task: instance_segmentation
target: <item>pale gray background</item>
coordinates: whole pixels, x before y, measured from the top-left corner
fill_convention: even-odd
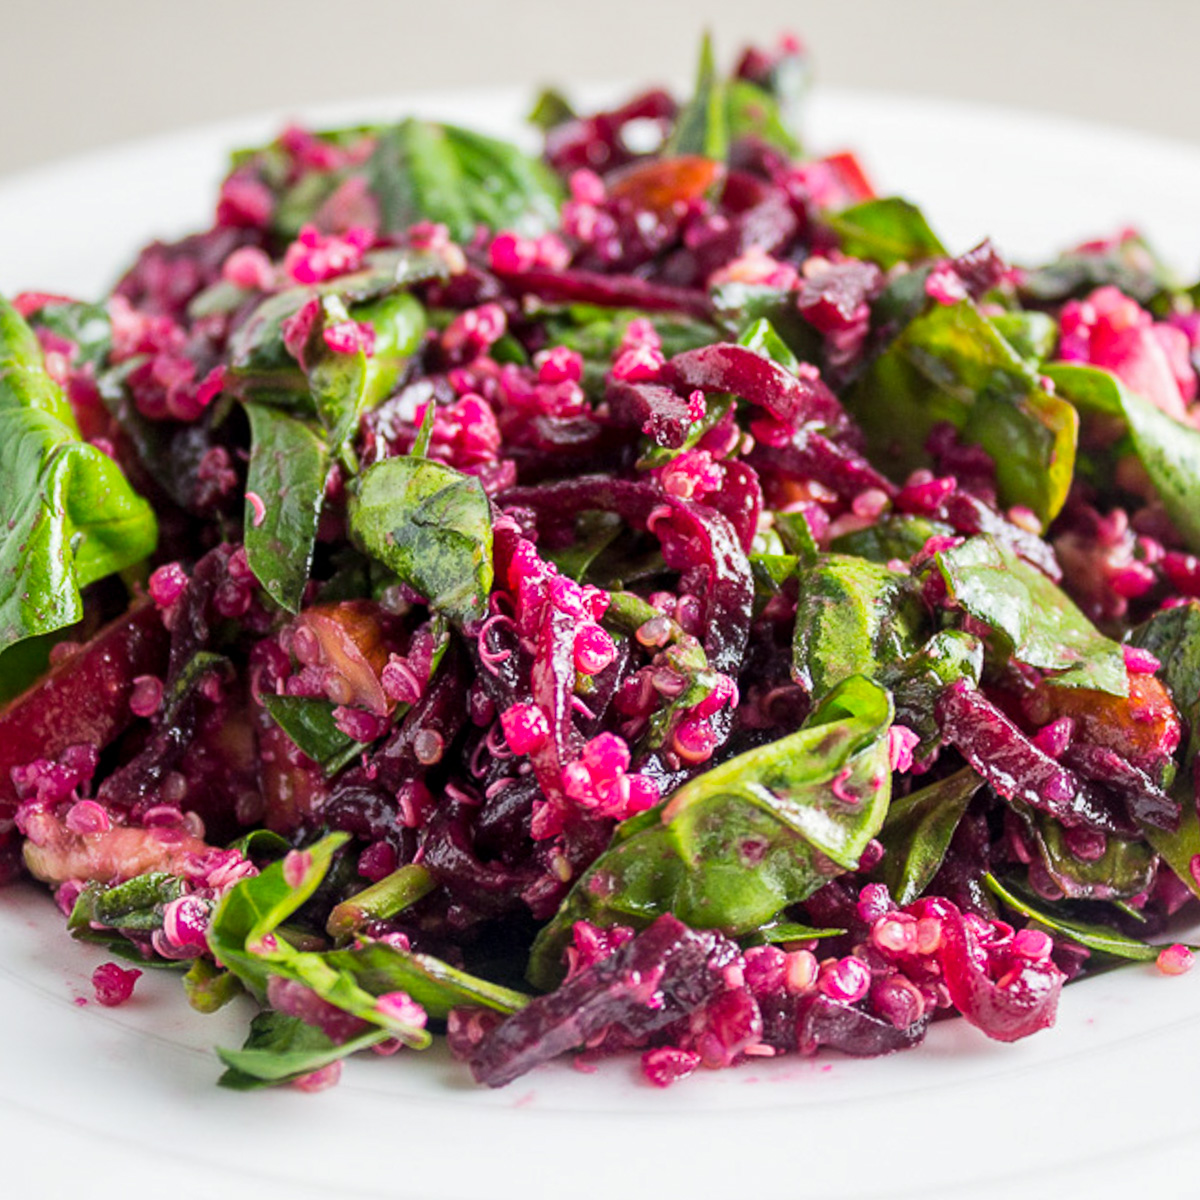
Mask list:
[[[3,0],[0,4],[0,175],[94,147],[245,113],[422,89],[549,81],[687,78],[699,31],[706,26],[714,31],[725,62],[746,39],[769,39],[782,29],[795,29],[813,48],[820,84],[978,100],[1079,116],[1200,142],[1197,67],[1200,57],[1200,0],[785,0],[350,0]]]

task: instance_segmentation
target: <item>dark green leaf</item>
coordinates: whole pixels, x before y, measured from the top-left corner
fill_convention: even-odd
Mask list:
[[[561,954],[575,920],[643,926],[667,911],[696,928],[719,928],[734,936],[749,934],[841,872],[855,867],[865,846],[882,825],[890,794],[889,729],[892,715],[889,694],[865,678],[851,678],[832,693],[797,733],[733,758],[684,785],[667,802],[620,825],[609,848],[578,881],[551,923],[538,936],[530,958],[529,979],[547,989],[561,977]]]
[[[966,679],[977,685],[982,672],[984,656],[982,643],[972,635],[953,630],[943,630],[933,636],[913,655],[883,672],[879,681],[892,692],[896,710],[896,719],[918,733],[921,739],[917,752],[918,758],[927,758],[941,742],[941,731],[935,717],[936,702],[946,687],[960,679]]]
[[[837,553],[861,557],[877,563],[885,564],[894,560],[909,560],[922,549],[931,537],[952,535],[954,530],[948,525],[921,517],[906,515],[888,515],[867,528],[842,535],[831,542],[831,549]]]
[[[998,493],[1002,506],[1024,505],[1047,524],[1061,509],[1072,479],[1079,417],[1070,403],[1043,388],[1037,372],[1023,360],[970,301],[950,305],[936,304],[912,320],[844,399],[866,432],[870,451],[888,461],[898,478],[925,464],[925,443],[932,428],[942,421],[953,424],[965,442],[984,448],[995,464]]]
[[[755,588],[755,617],[759,614],[768,602],[781,593],[788,580],[795,578],[799,567],[799,561],[796,556],[788,554],[750,554],[749,560]]]
[[[887,850],[882,865],[883,877],[895,901],[903,906],[919,898],[939,870],[954,833],[972,798],[984,783],[968,766],[901,799],[893,799],[879,838]]]
[[[841,250],[848,256],[874,261],[886,270],[900,263],[913,263],[928,258],[944,256],[947,252],[920,210],[909,201],[896,197],[869,200],[836,213],[826,215],[822,218],[838,239]]]
[[[73,627],[67,626],[48,633],[27,638],[0,651],[0,705],[21,694],[49,670],[50,663],[50,652],[56,644],[70,637]]]
[[[122,883],[112,885],[96,882],[89,882],[79,894],[68,922],[68,929],[74,933],[98,924],[113,929],[147,932],[163,927],[163,906],[182,895],[183,882],[172,874],[157,872],[140,875]]]
[[[844,935],[848,931],[837,928],[816,928],[792,922],[779,922],[762,927],[743,940],[746,945],[774,945],[825,939]]]
[[[404,991],[435,1019],[445,1019],[451,1008],[462,1006],[482,1007],[507,1015],[524,1007],[530,999],[527,995],[485,980],[454,967],[430,955],[405,952],[381,942],[368,942],[356,948],[331,952],[326,957],[333,966],[350,971],[365,990],[377,995],[393,991]]]
[[[291,849],[291,845],[286,838],[268,829],[254,829],[231,842],[227,848],[234,850],[256,863],[266,860],[273,860],[281,858]]]
[[[363,475],[349,509],[350,535],[359,547],[386,565],[438,610],[460,623],[483,614],[493,577],[490,504],[478,480],[435,461],[408,457],[387,459],[372,466]]]
[[[583,582],[592,563],[624,532],[624,523],[616,513],[595,510],[581,513],[575,520],[576,540],[569,545],[560,549],[540,549],[543,556],[554,563],[562,573],[579,582]]]
[[[444,223],[456,241],[469,241],[480,222],[494,229],[513,228],[528,234],[541,233],[555,221],[560,188],[548,170],[508,143],[453,126],[411,119],[381,132],[365,173],[379,203],[384,229],[400,231],[423,219]]]
[[[1143,834],[1154,849],[1193,893],[1200,898],[1200,882],[1192,863],[1200,865],[1200,828],[1192,782],[1197,754],[1200,749],[1200,602],[1191,600],[1184,604],[1157,612],[1130,635],[1129,643],[1152,653],[1162,665],[1156,675],[1168,689],[1188,732],[1183,764],[1171,790],[1173,798],[1179,801],[1182,813],[1179,827],[1174,833],[1143,824]]]
[[[916,651],[927,616],[916,584],[911,577],[858,557],[822,554],[814,565],[799,572],[799,593],[794,631],[792,677],[818,699],[851,675],[878,676],[882,669],[898,662]]]
[[[741,338],[757,320],[767,319],[779,337],[800,361],[819,361],[823,341],[815,329],[799,315],[795,302],[795,292],[765,285],[730,282],[721,284],[711,290],[710,296],[715,320],[722,330],[734,338]],[[713,341],[711,331],[707,340]]]
[[[1163,947],[1150,945],[1105,925],[1080,922],[1057,915],[1052,915],[1007,888],[988,873],[984,878],[989,889],[1005,904],[1040,924],[1050,931],[1065,937],[1093,951],[1119,958],[1137,961],[1154,961]]]
[[[309,384],[318,415],[326,428],[331,452],[343,461],[351,473],[358,468],[351,448],[364,413],[376,407],[391,393],[408,361],[419,347],[426,329],[424,307],[407,292],[399,291],[368,303],[347,307],[339,296],[329,295],[322,300],[325,326],[351,320],[370,326],[376,335],[372,354],[368,356],[361,350],[351,354],[327,351],[319,356],[308,372]]]
[[[729,111],[726,100],[726,90],[716,71],[711,38],[706,33],[702,39],[693,96],[679,114],[674,128],[663,150],[664,156],[696,155],[723,162],[727,156],[729,141]]]
[[[306,756],[322,766],[331,774],[366,749],[366,745],[348,737],[335,723],[332,703],[320,698],[276,695],[264,692],[260,700],[275,721]]]
[[[70,407],[46,371],[36,337],[11,305],[0,297],[0,510],[6,515],[6,534],[0,545],[0,651],[20,641],[72,625],[84,615],[80,588],[144,559],[154,548],[157,530],[153,510],[130,487],[117,464],[98,449],[81,441]]]
[[[1152,847],[1142,840],[1128,840],[1107,835],[1104,854],[1100,858],[1086,860],[1076,857],[1068,847],[1062,826],[1051,817],[1033,811],[1013,800],[1010,805],[1024,818],[1027,830],[1050,877],[1069,899],[1115,900],[1137,896],[1147,891],[1153,882],[1158,859]]]
[[[219,1080],[221,1086],[238,1090],[249,1090],[291,1082],[378,1043],[389,1036],[385,1029],[372,1028],[344,1042],[335,1043],[321,1030],[294,1017],[273,1011],[264,1011],[254,1019],[248,1039],[242,1049],[234,1051],[217,1048],[217,1054],[228,1069]]]
[[[1105,252],[1068,252],[1046,266],[1023,271],[1019,290],[1022,298],[1038,304],[1056,304],[1073,297],[1080,297],[1100,286],[1114,286],[1144,305],[1162,292],[1176,289],[1179,281],[1139,235],[1122,238]]]
[[[772,514],[773,527],[786,551],[798,559],[800,564],[809,567],[816,563],[820,555],[820,549],[807,519],[802,512],[777,512]]]
[[[326,443],[310,424],[288,414],[260,404],[245,404],[251,425],[252,447],[246,487],[245,546],[248,562],[260,584],[279,605],[291,613],[298,613],[308,579],[330,463]],[[252,495],[261,503],[261,510],[251,502]]]
[[[1200,553],[1200,431],[1177,421],[1125,386],[1109,372],[1096,368],[1054,363],[1044,370],[1060,393],[1083,410],[1121,417],[1127,423],[1134,450],[1173,523],[1191,550]]]
[[[1121,646],[1100,634],[1061,589],[1035,568],[987,536],[977,536],[934,556],[951,600],[975,618],[988,624],[999,638],[1003,651],[1019,662],[1057,673],[1051,681],[1060,686],[1093,689],[1120,696],[1128,695],[1128,678]]]
[[[572,105],[560,92],[552,88],[548,88],[541,91],[537,97],[527,119],[531,124],[544,133],[575,118],[576,114]]]

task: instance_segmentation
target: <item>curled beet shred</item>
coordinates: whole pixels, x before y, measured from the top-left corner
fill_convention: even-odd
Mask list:
[[[975,928],[947,901],[925,901],[919,907],[919,911],[936,912],[940,918],[942,943],[938,956],[951,1001],[965,1018],[993,1039],[1010,1043],[1053,1025],[1065,975],[1049,957],[1032,961],[1013,946],[990,950],[981,941]]]
[[[944,691],[935,708],[943,734],[999,795],[1020,800],[1051,815],[1069,827],[1080,826],[1108,833],[1129,833],[1130,821],[1119,809],[1120,801],[1108,801],[1091,785],[1033,744],[1005,714],[966,680],[957,680]]]
[[[834,434],[844,433],[850,426],[849,418],[834,394],[821,380],[815,370],[798,376],[750,349],[726,342],[680,353],[669,361],[664,373],[666,380],[681,390],[698,389],[707,392],[730,392],[764,409],[777,419],[797,428],[813,422]]]

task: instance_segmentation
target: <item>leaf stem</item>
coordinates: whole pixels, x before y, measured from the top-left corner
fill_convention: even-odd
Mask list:
[[[415,903],[434,889],[436,883],[430,872],[418,863],[403,866],[332,909],[327,924],[327,933],[336,938],[347,937],[372,920],[389,918]]]

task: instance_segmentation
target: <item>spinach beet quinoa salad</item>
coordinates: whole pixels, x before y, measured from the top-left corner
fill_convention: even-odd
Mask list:
[[[757,1057],[833,1049],[870,1057],[918,1045],[932,1020],[959,1014],[989,1037],[1011,1042],[1052,1024],[1063,982],[1129,958],[1180,974],[1193,960],[1169,926],[1200,892],[1195,760],[1200,740],[1200,289],[1184,290],[1133,231],[1087,243],[1041,269],[1012,268],[988,242],[953,257],[912,204],[876,195],[853,156],[806,157],[793,130],[806,62],[788,40],[719,76],[705,44],[693,98],[681,105],[658,89],[586,117],[554,93],[537,103],[542,160],[468,130],[422,121],[318,133],[290,127],[272,145],[235,155],[210,231],[146,249],[103,303],[26,293],[0,304],[0,491],[7,520],[0,591],[0,874],[49,884],[74,936],[140,965],[178,969],[191,1004],[208,1013],[245,990],[262,1006],[242,1050],[220,1050],[228,1086],[328,1086],[350,1053],[426,1047],[437,1029],[480,1082],[497,1087],[551,1057],[636,1051],[651,1084]],[[93,976],[99,1002],[122,1003],[140,972],[107,962]]]

